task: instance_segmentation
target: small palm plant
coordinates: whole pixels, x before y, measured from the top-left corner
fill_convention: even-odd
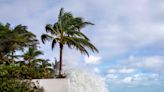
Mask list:
[[[27,52],[23,55],[24,60],[28,62],[29,67],[35,66],[37,62],[40,62],[42,60],[37,58],[37,57],[41,55],[43,55],[42,51],[37,50],[35,47],[30,47],[32,48],[29,48]]]
[[[41,38],[43,43],[45,43],[46,40],[51,40],[52,42],[52,51],[56,44],[59,44],[60,51],[59,64],[59,77],[62,77],[61,70],[62,72],[62,61],[63,47],[67,45],[70,49],[74,48],[78,50],[82,53],[89,55],[88,51],[85,49],[87,48],[91,49],[94,52],[98,52],[97,48],[92,44],[90,42],[89,38],[84,34],[80,31],[83,28],[88,25],[94,25],[94,24],[90,22],[86,22],[80,17],[75,17],[69,12],[64,12],[64,9],[62,8],[61,7],[60,12],[58,17],[58,21],[52,25],[51,24],[47,24],[45,28],[47,33],[46,34],[42,34]]]

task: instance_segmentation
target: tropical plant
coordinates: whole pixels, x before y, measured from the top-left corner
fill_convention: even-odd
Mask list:
[[[36,46],[37,42],[36,36],[32,33],[28,31],[26,26],[18,25],[12,30],[11,29],[12,35],[11,36],[13,40],[10,40],[11,48],[10,46],[11,53],[12,61],[15,61],[13,59],[14,55],[13,55],[16,50],[22,50],[23,51],[25,47],[32,47]]]
[[[41,55],[43,55],[43,52],[38,50],[34,47],[30,47],[32,48],[29,48],[27,52],[23,55],[24,61],[27,61],[30,67],[35,65],[37,62],[41,61],[41,59],[36,58]]]
[[[40,84],[37,84],[33,82],[32,82],[29,80],[23,81],[18,79],[8,78],[0,78],[0,91],[3,92],[44,92],[44,89],[43,88],[38,85]]]
[[[6,25],[4,25],[0,23],[0,64],[2,64],[4,60],[5,62],[7,58],[6,59],[6,55],[9,51],[8,47],[9,48],[8,42],[9,43],[7,38],[8,34],[10,34],[9,26],[8,22]]]
[[[43,79],[44,78],[53,78],[54,76],[54,70],[52,68],[52,63],[51,65],[48,61],[50,60],[46,59],[41,59],[40,62],[39,69],[41,73]]]
[[[61,70],[62,72],[62,60],[63,48],[66,44],[69,48],[75,48],[81,52],[82,53],[89,55],[88,51],[85,49],[87,48],[91,49],[94,52],[98,52],[97,48],[92,44],[90,42],[89,38],[80,31],[83,28],[88,25],[94,25],[94,24],[90,22],[86,22],[80,17],[75,17],[69,12],[64,12],[64,9],[62,8],[61,7],[60,12],[58,17],[58,21],[52,25],[51,24],[47,24],[45,28],[47,33],[42,35],[41,38],[43,43],[45,43],[46,40],[51,40],[52,42],[52,49],[54,48],[56,44],[59,44],[60,51],[60,55],[59,59],[60,63],[59,68],[59,77],[62,77]]]
[[[27,73],[25,76],[24,74],[26,71],[27,70],[31,69],[27,67],[26,68],[25,70],[23,66],[20,67],[16,65],[9,65],[1,64],[0,67],[0,91],[3,92],[44,92],[43,88],[39,87],[40,86],[36,83],[30,81],[32,80],[28,80],[32,77],[31,76],[27,76]],[[37,72],[35,70],[35,73],[33,73],[33,76],[36,75]],[[27,80],[24,80],[25,79]]]
[[[36,45],[38,42],[35,35],[32,33],[28,31],[26,26],[18,25],[14,28],[15,29],[10,28],[10,24],[8,23],[5,25],[4,25],[0,23],[0,52],[1,58],[0,56],[0,61],[4,61],[3,60],[5,56],[9,58],[8,59],[14,63],[15,62],[14,58],[17,57],[18,57],[18,55],[14,55],[14,54],[16,51],[17,50],[21,50],[21,51],[25,49],[25,47],[27,47],[36,46]]]
[[[28,71],[23,75],[27,75],[32,77],[33,78],[52,78],[54,74],[53,75],[53,70],[51,69],[51,65],[48,61],[50,60],[46,59],[42,59],[37,57],[44,54],[43,53],[35,48],[36,47],[31,47],[33,48],[29,48],[27,52],[23,55],[24,61],[27,61],[28,67],[29,69],[25,70]],[[26,67],[26,65],[24,62],[20,62],[20,65],[25,65],[24,67]]]

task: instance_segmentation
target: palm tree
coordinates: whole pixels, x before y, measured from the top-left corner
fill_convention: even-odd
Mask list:
[[[0,23],[0,63],[4,63],[2,62],[6,60],[4,60],[6,54],[9,52],[9,48],[8,50],[9,46],[7,43],[8,43],[8,39],[5,38],[7,38],[7,34],[11,33],[10,32],[9,25],[8,23],[4,25]]]
[[[15,51],[18,50],[24,50],[24,48],[29,47],[36,46],[36,45],[38,42],[35,35],[32,33],[28,31],[26,26],[18,25],[14,28],[15,29],[10,28],[10,24],[8,22],[6,25],[0,24],[0,54],[1,58],[0,56],[0,61],[4,61],[2,60],[2,56],[7,56],[14,64],[15,62],[14,58],[18,56],[19,55],[14,55]]]
[[[40,67],[43,68],[47,68],[51,66],[51,65],[48,61],[50,60],[46,59],[41,59],[41,61],[40,59],[41,63]]]
[[[18,25],[13,29],[11,31],[12,35],[11,33],[11,39],[10,43],[11,45],[10,50],[11,48],[11,54],[12,58],[15,56],[13,55],[16,50],[21,50],[22,51],[25,49],[23,48],[30,47],[28,48],[35,47],[36,47],[37,43],[38,43],[35,35],[27,30],[27,27],[22,25]],[[11,60],[13,61],[13,59]]]
[[[69,48],[75,48],[81,52],[82,53],[89,55],[88,51],[85,49],[87,48],[91,49],[94,52],[98,52],[97,48],[92,44],[90,42],[89,38],[86,37],[80,30],[86,26],[89,25],[94,25],[94,24],[90,22],[86,22],[80,17],[75,17],[69,12],[64,12],[64,9],[62,8],[61,7],[60,12],[58,17],[58,21],[52,25],[51,24],[47,24],[45,28],[47,33],[46,34],[42,34],[41,38],[43,43],[45,43],[46,40],[51,40],[52,42],[52,49],[54,48],[56,44],[59,44],[60,49],[60,53],[59,62],[60,63],[59,68],[59,76],[61,75],[62,67],[62,60],[63,48],[66,44]]]
[[[29,67],[36,65],[36,62],[42,61],[42,60],[37,58],[38,56],[43,55],[43,52],[42,52],[38,50],[34,47],[30,47],[32,48],[29,48],[27,52],[23,55],[24,60],[28,62]]]

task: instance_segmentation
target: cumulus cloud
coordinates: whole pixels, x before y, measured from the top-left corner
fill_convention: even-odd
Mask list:
[[[108,80],[114,80],[114,81],[118,79],[118,76],[114,74],[107,74],[106,77]]]
[[[147,74],[149,73],[145,74],[143,73],[139,73],[137,74],[123,78],[121,81],[121,82],[131,84],[141,84],[142,83],[144,85],[151,85],[152,83],[159,84],[159,75],[157,74]]]
[[[129,0],[125,0],[124,2],[119,2],[111,0],[105,3],[106,6],[108,3],[108,7],[115,7],[113,8],[108,8],[108,11],[99,14],[109,15],[103,18],[106,18],[106,20],[101,21],[100,20],[96,26],[96,30],[98,30],[95,35],[104,35],[100,37],[95,37],[93,38],[95,43],[97,43],[101,42],[101,44],[97,44],[97,45],[101,50],[103,55],[107,58],[109,58],[113,56],[118,56],[141,49],[142,48],[148,47],[154,44],[156,44],[157,45],[152,48],[156,48],[154,47],[159,46],[163,43],[158,42],[161,40],[164,40],[163,34],[164,35],[163,29],[164,31],[164,26],[159,21],[154,22],[156,16],[158,16],[157,13],[154,13],[157,9],[159,3],[158,2],[154,3],[153,1],[147,0],[137,0],[133,1]],[[155,9],[152,10],[151,6],[152,4]],[[162,14],[159,10],[158,14],[161,15],[159,14],[163,15]],[[162,3],[162,1],[159,2]]]
[[[128,67],[133,67],[137,69],[137,68],[144,69],[148,71],[153,72],[163,73],[164,65],[164,57],[162,56],[131,56],[126,60],[121,61],[123,65],[126,65]]]
[[[100,64],[101,62],[101,57],[100,56],[96,56],[90,55],[88,58],[86,55],[85,59],[84,59],[86,64]]]
[[[135,72],[135,69],[131,68],[125,68],[119,67],[121,68],[116,67],[118,68],[110,68],[108,71],[108,73],[131,73]]]
[[[132,83],[134,81],[132,77],[125,77],[122,81],[122,82],[127,83]]]
[[[120,84],[127,84],[132,86],[139,85],[151,85],[155,84],[159,85],[160,84],[159,75],[160,74],[154,73],[136,73],[132,75],[125,75],[123,76],[119,74],[110,74],[106,75],[106,79],[109,83]]]

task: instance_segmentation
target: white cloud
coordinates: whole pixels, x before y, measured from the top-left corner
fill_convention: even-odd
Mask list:
[[[131,77],[125,77],[122,81],[122,82],[127,83],[132,83],[133,82],[133,78]]]
[[[103,0],[103,5],[101,6],[102,3],[100,3],[98,8],[103,8],[100,14],[105,20],[98,20],[98,22],[96,22],[96,31],[95,35],[103,35],[98,37],[97,36],[93,36],[94,41],[98,47],[99,48],[100,48],[104,58],[109,58],[114,56],[118,56],[123,55],[126,53],[132,52],[136,50],[138,50],[142,48],[147,47],[153,44],[158,44],[155,46],[161,45],[161,43],[157,41],[162,40],[163,42],[164,38],[163,36],[164,34],[164,26],[163,24],[158,22],[154,22],[155,18],[158,14],[153,12],[157,10],[155,10],[150,7],[152,5],[155,7],[159,5],[158,0],[155,4],[153,1],[147,0],[132,0],[134,1],[129,0],[121,1],[108,0]],[[108,6],[108,10],[104,9]],[[161,14],[160,12],[157,13]]]
[[[117,73],[117,70],[115,69],[110,69],[109,68],[108,73]]]
[[[132,55],[127,58],[118,60],[117,60],[115,65],[111,66],[109,66],[108,71],[108,73],[128,73],[143,72],[159,73],[164,73],[163,68],[164,70],[164,56],[134,56]]]
[[[117,67],[115,68],[109,68],[108,73],[112,73],[110,74],[115,73],[134,73],[135,71],[135,69],[131,68],[127,68]]]
[[[106,77],[109,81],[110,80],[116,81],[118,78],[118,76],[114,74],[107,74]]]
[[[126,67],[131,67],[145,69],[148,71],[155,72],[163,72],[164,66],[164,57],[162,56],[130,56],[128,60],[123,60],[123,62],[121,60],[122,64],[124,62],[124,65],[128,66]]]
[[[130,76],[128,76],[122,79],[121,82],[131,84],[140,84],[147,85],[151,85],[152,83],[159,84],[159,74],[155,74],[143,73],[137,73],[137,74]]]
[[[149,58],[145,58],[143,61],[143,63],[140,63],[142,64],[138,67],[144,67],[154,69],[160,68],[160,69],[164,67],[164,60],[163,62],[164,59],[160,58],[162,57],[147,57]]]
[[[101,57],[99,56],[95,56],[91,55],[88,57],[86,56],[84,60],[86,64],[100,64],[101,62]]]
[[[123,84],[121,85],[127,84],[131,86],[140,85],[155,85],[153,84],[159,85],[160,83],[159,74],[155,73],[136,73],[132,75],[130,74],[127,75],[123,74],[108,74],[106,75],[106,79],[109,83],[110,84],[114,84],[112,83],[117,84]]]
[[[129,69],[131,68],[127,69],[123,68],[125,69],[122,69],[118,72],[123,73],[131,73],[135,71],[135,69]]]

